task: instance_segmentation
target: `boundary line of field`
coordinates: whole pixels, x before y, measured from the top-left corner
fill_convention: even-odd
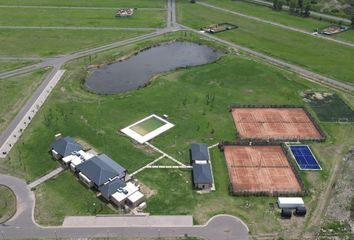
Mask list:
[[[19,5],[0,5],[0,8],[5,8],[32,9],[64,9],[83,10],[115,10],[124,7],[87,7],[67,6],[39,6]],[[149,11],[159,11],[166,10],[166,8],[141,8],[137,7],[138,10]]]
[[[37,29],[56,30],[116,30],[135,31],[155,31],[159,29],[160,28],[154,28],[134,27],[93,27],[75,26],[0,26],[0,29]]]

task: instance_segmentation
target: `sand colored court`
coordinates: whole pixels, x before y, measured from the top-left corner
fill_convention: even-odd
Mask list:
[[[248,139],[267,139],[298,140],[304,140],[309,139],[318,140],[322,138],[321,134],[317,129],[303,108],[255,108],[249,107],[243,108],[232,108],[232,114],[236,127],[241,138]]]
[[[295,175],[280,145],[272,146],[250,146],[228,145],[224,147],[224,152],[232,188],[235,193],[244,192],[256,193],[257,192],[267,192],[271,194],[278,193],[298,193],[302,191],[300,184]]]

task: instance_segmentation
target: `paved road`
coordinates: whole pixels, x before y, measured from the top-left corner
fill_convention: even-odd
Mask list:
[[[227,41],[216,37],[210,34],[202,33],[199,31],[186,26],[181,25],[184,29],[200,34],[209,38],[213,40],[224,44],[230,47],[241,50],[241,51],[245,52],[262,59],[269,63],[276,65],[289,70],[305,77],[306,78],[319,83],[327,85],[347,91],[352,92],[354,91],[354,85],[348,83],[344,83],[334,79],[315,73],[293,64],[291,64],[282,60],[274,58],[262,53],[253,50],[233,43]]]
[[[118,30],[123,31],[121,30],[128,31],[155,31],[159,29],[157,28],[146,28],[140,27],[142,28],[136,27],[93,27],[75,26],[0,26],[0,29],[44,29],[63,30],[112,30],[116,31]]]
[[[354,47],[354,43],[347,42],[345,41],[332,38],[321,35],[314,35],[310,32],[304,30],[289,26],[285,25],[275,22],[256,17],[238,12],[229,10],[224,8],[222,8],[206,3],[197,1],[197,4],[211,8],[221,11],[229,13],[236,15],[253,20],[264,23],[282,28],[288,30],[293,31],[311,36],[311,37],[316,38],[324,39],[326,40],[335,42],[339,44],[345,45],[350,47]]]
[[[314,16],[323,18],[324,19],[330,20],[341,21],[346,24],[351,24],[351,22],[349,19],[345,18],[338,17],[331,15],[326,14],[313,11],[310,11],[310,16]],[[266,1],[262,0],[246,0],[246,1],[255,3],[263,5],[272,7],[274,3]],[[288,6],[284,5],[283,8],[284,10],[288,10],[289,8]]]
[[[203,237],[212,240],[225,240],[229,239],[236,240],[244,240],[248,239],[249,228],[241,220],[235,217],[227,215],[219,215],[211,218],[206,225],[196,226],[190,226],[182,227],[180,223],[178,227],[171,226],[167,226],[163,223],[158,227],[158,219],[154,219],[154,227],[147,226],[141,227],[106,227],[103,225],[100,227],[42,227],[35,223],[33,216],[35,200],[34,194],[30,190],[24,181],[20,179],[11,176],[0,174],[0,180],[1,184],[8,186],[14,191],[17,199],[17,212],[9,221],[4,224],[0,225],[1,238],[54,238],[63,237],[67,238],[100,237],[111,237],[115,236],[128,237],[159,237],[190,236]]]

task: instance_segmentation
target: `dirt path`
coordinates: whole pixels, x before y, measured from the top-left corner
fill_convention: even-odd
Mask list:
[[[331,194],[333,185],[337,179],[342,165],[342,161],[340,157],[338,157],[335,163],[329,182],[328,182],[326,190],[320,194],[316,209],[314,211],[309,221],[309,228],[320,226],[321,220],[328,204]]]

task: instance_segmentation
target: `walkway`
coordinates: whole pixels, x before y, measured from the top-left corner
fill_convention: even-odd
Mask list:
[[[140,226],[159,227],[180,227],[193,226],[193,216],[189,215],[176,215],[160,216],[156,215],[152,216],[113,216],[69,216],[64,218],[63,227],[136,227]]]
[[[34,181],[29,184],[28,185],[28,186],[30,189],[34,188],[57,175],[63,171],[64,171],[64,168],[62,167],[58,167],[58,168],[45,175]]]
[[[177,160],[170,155],[166,153],[154,146],[148,142],[145,142],[146,145],[150,147],[154,150],[160,153],[176,163],[181,166],[186,166],[186,165]]]
[[[206,3],[197,1],[198,4],[207,7],[215,9],[221,11],[233,14],[256,21],[275,26],[288,30],[293,31],[304,34],[316,38],[324,39],[326,40],[335,42],[339,44],[345,45],[350,47],[354,47],[354,43],[347,42],[345,41],[332,38],[321,35],[320,34],[315,36],[310,32],[293,27],[285,25],[275,22],[263,19],[249,15],[226,9],[219,7]]]

